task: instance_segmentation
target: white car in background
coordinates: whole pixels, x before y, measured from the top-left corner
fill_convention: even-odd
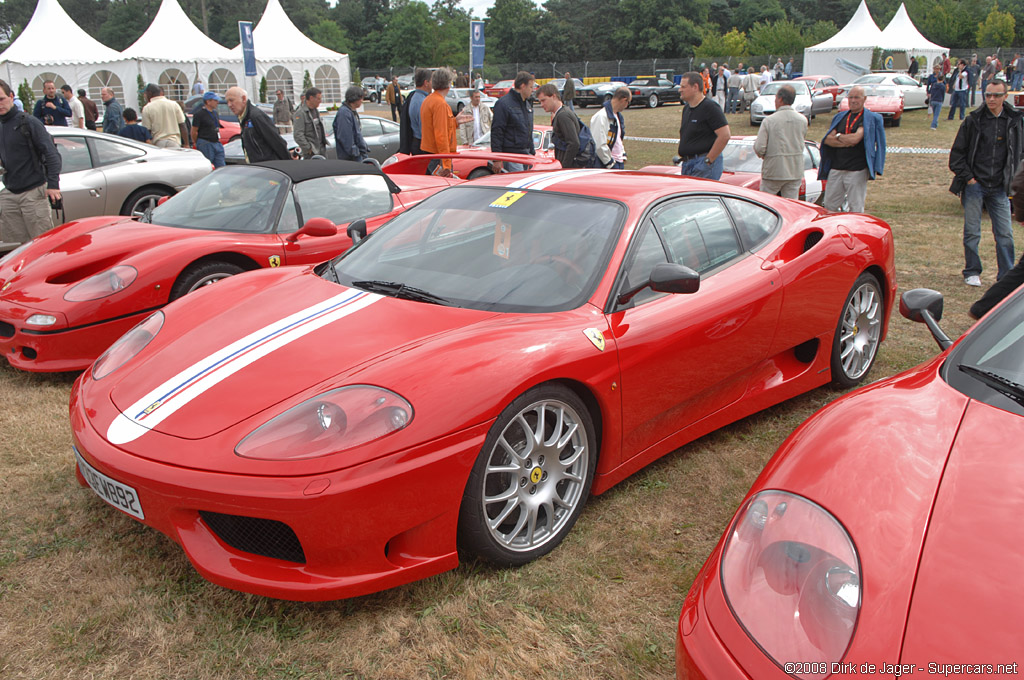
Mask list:
[[[795,110],[805,116],[809,121],[819,114],[829,114],[833,107],[833,96],[827,93],[813,94],[805,81],[793,81],[770,82],[762,88],[758,97],[750,105],[750,124],[755,126],[760,124],[765,118],[775,112],[775,98],[777,90],[784,85],[789,85],[794,88],[796,95],[793,106]]]
[[[919,82],[905,74],[899,73],[871,73],[857,78],[850,86],[844,86],[844,98],[852,86],[869,84],[884,85],[890,85],[901,91],[903,95],[905,110],[921,108],[927,108],[927,88]]]

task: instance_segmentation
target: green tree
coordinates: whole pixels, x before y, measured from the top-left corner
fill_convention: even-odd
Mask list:
[[[313,86],[311,77],[308,70],[305,70],[303,76],[303,91],[307,90]]]
[[[310,26],[308,33],[309,37],[318,44],[340,53],[351,53],[351,44],[344,30],[335,22],[329,19],[324,19]]]
[[[137,92],[138,110],[140,114],[146,103],[144,95],[144,90],[146,86],[146,83],[141,74],[137,74]],[[127,102],[127,92],[126,94],[126,104]]]
[[[756,23],[767,24],[785,20],[787,17],[778,0],[740,0],[738,8],[735,14],[736,20],[736,27],[744,31],[749,31]]]
[[[699,58],[728,57],[743,57],[748,56],[746,37],[744,33],[734,28],[727,33],[723,34],[713,27],[702,28],[702,41],[695,51],[695,56]]]
[[[17,94],[23,105],[26,111],[31,112],[33,106],[35,101],[35,95],[27,79],[24,79],[17,89]]]
[[[267,92],[268,86],[266,78],[262,77],[260,82],[259,89],[259,101],[262,103],[266,103],[267,99]]]
[[[752,55],[790,55],[800,53],[805,46],[804,38],[797,26],[791,20],[784,20],[767,23],[757,23],[747,32],[747,48]]]
[[[99,29],[99,33],[95,36],[101,42],[115,50],[120,51],[124,50],[137,40],[149,26],[158,8],[158,3],[150,0],[115,0],[109,4],[105,20]]]
[[[494,62],[528,62],[538,58],[538,26],[541,11],[537,9],[532,0],[495,0],[494,5],[487,10],[487,27],[488,53]]]
[[[554,62],[602,61],[620,58],[615,32],[623,21],[619,0],[547,0],[539,29],[538,41],[543,47],[537,58]]]
[[[999,10],[998,3],[995,3],[985,20],[979,24],[976,36],[977,44],[981,46],[1010,47],[1015,36],[1015,20],[1013,15]]]
[[[431,32],[426,36],[431,54],[428,63],[452,65],[460,70],[468,70],[468,51],[470,15],[460,7],[458,0],[435,0],[430,12],[434,25]]]
[[[405,3],[393,10],[384,33],[383,40],[391,49],[389,63],[397,65],[440,65],[430,63],[432,53],[429,38],[434,29],[429,7],[424,3],[416,0]],[[371,64],[367,60],[360,63]]]
[[[616,41],[620,49],[620,58],[654,58],[670,56],[676,57],[693,54],[696,46],[703,40],[698,25],[706,23],[710,8],[710,0],[620,0],[623,21],[616,33]]]
[[[819,20],[804,30],[803,33],[805,47],[818,44],[827,40],[838,32],[838,28],[833,22]]]

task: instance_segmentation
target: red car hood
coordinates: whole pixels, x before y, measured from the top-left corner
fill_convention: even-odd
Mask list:
[[[167,321],[143,360],[122,376],[111,392],[111,399],[121,413],[106,433],[113,443],[128,443],[151,429],[187,440],[210,436],[308,389],[311,396],[336,385],[336,376],[347,374],[365,363],[410,350],[432,338],[491,317],[493,313],[438,306],[386,297],[336,285],[316,277],[305,270],[263,270],[218,283],[216,295],[196,293],[166,308]],[[244,301],[224,309],[223,301],[227,299]],[[149,450],[143,454],[158,459],[163,453]]]
[[[929,663],[992,664],[1024,663],[1020,630],[1016,624],[1024,607],[1024,595],[1016,584],[1024,567],[1024,492],[1024,457],[1017,443],[1024,441],[1024,418],[976,401],[971,401],[961,422],[935,501],[917,576],[901,661],[927,668]]]

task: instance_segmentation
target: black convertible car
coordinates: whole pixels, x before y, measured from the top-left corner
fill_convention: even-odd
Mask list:
[[[665,102],[680,102],[680,94],[678,86],[665,78],[656,78],[638,79],[630,83],[629,87],[632,94],[631,105],[644,105],[650,108],[655,108]]]

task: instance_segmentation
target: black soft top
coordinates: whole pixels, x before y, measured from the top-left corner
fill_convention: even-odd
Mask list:
[[[395,184],[393,180],[376,167],[367,163],[363,163],[333,159],[325,160],[305,160],[301,161],[291,160],[284,161],[280,160],[266,161],[253,164],[255,166],[270,168],[286,175],[295,183],[317,178],[342,175],[375,175],[383,177],[387,183],[392,193],[398,193],[402,190]]]

